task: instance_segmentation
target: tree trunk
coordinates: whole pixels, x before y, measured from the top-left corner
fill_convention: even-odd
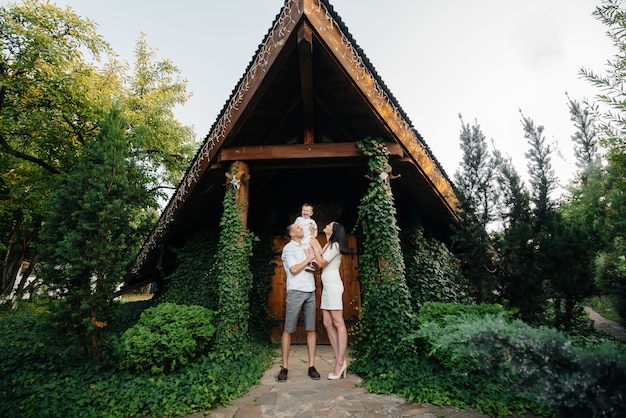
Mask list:
[[[10,260],[11,254],[11,250],[15,241],[16,237],[21,226],[23,221],[23,213],[21,212],[17,215],[16,224],[6,244],[6,249],[3,261],[2,274],[0,278],[0,295],[4,295],[6,292],[11,290],[14,284],[15,278],[17,276],[9,273],[13,270],[10,267],[11,262]],[[12,276],[11,278],[8,276]]]
[[[23,223],[21,218],[14,229],[14,230],[10,239],[7,243],[7,249],[5,253],[4,263],[0,280],[1,285],[0,290],[0,296],[4,295],[8,292],[10,293],[14,286],[19,272],[23,262],[27,259],[27,256],[30,249],[30,245],[37,236],[41,228],[43,220],[42,218],[38,219],[35,219],[33,223],[33,229],[30,235],[23,240],[19,254],[16,256],[11,257],[11,249],[15,243],[16,238]],[[34,269],[34,263],[32,260],[31,265]]]
[[[575,304],[574,298],[568,295],[565,299],[565,309],[564,328],[567,332],[570,330],[574,314],[574,310]]]
[[[28,279],[34,270],[35,265],[37,260],[37,254],[35,250],[30,258],[29,264],[27,268],[23,270],[22,275],[15,292],[14,299],[16,302],[22,299],[25,292],[34,288],[36,280],[28,284]]]

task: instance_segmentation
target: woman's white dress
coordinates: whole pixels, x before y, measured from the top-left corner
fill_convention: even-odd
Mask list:
[[[323,258],[329,263],[323,268],[321,277],[323,286],[320,308],[326,310],[342,310],[343,306],[342,297],[344,289],[343,283],[339,271],[342,255],[341,255],[338,243],[334,243],[329,247],[327,247],[323,253]]]

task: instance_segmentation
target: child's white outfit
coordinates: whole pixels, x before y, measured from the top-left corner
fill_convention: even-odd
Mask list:
[[[317,229],[317,225],[315,221],[311,218],[305,218],[301,216],[298,216],[295,221],[295,225],[296,224],[302,227],[304,234],[303,238],[301,239],[300,243],[303,248],[309,248],[311,239],[311,232],[310,228],[312,224],[316,230]],[[314,259],[306,268],[307,271],[316,271],[317,267]]]
[[[298,216],[295,221],[296,224],[302,227],[304,235],[300,242],[302,246],[306,247],[310,245],[311,233],[310,226],[313,225],[315,230],[317,229],[317,225],[315,221],[311,218],[306,219],[301,216]]]

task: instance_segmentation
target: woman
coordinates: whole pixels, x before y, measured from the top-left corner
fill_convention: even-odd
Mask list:
[[[335,356],[334,371],[328,375],[328,379],[336,380],[346,376],[347,363],[345,359],[348,336],[343,314],[343,307],[342,296],[344,288],[339,270],[341,262],[341,255],[348,252],[348,244],[347,235],[343,226],[336,222],[331,222],[323,229],[327,242],[323,249],[317,240],[311,240],[311,247],[322,271],[321,275],[323,287],[320,307],[322,311],[323,321]]]

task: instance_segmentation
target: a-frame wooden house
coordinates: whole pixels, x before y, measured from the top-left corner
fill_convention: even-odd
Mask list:
[[[314,218],[321,227],[331,220],[340,221],[350,231],[356,222],[357,208],[368,184],[366,159],[354,143],[365,137],[383,138],[391,154],[390,163],[398,178],[391,182],[400,226],[419,218],[423,227],[444,240],[450,236],[450,225],[455,221],[456,199],[452,184],[422,138],[327,0],[287,0],[216,120],[185,176],[163,213],[152,235],[145,243],[138,257],[136,269],[126,279],[123,291],[128,291],[147,283],[158,281],[163,273],[155,265],[168,257],[167,246],[182,246],[187,238],[198,230],[217,235],[225,187],[225,175],[233,161],[243,161],[250,167],[248,224],[250,230],[272,236],[278,252],[284,239],[285,229],[298,215],[303,201],[315,204]],[[344,258],[343,277],[346,289],[344,297],[345,315],[348,322],[356,316],[359,302],[357,237],[350,237],[355,256]],[[280,335],[281,316],[284,311],[284,270],[278,265],[273,280],[273,289],[268,302],[277,326],[271,336]],[[324,334],[319,314],[322,339]]]

